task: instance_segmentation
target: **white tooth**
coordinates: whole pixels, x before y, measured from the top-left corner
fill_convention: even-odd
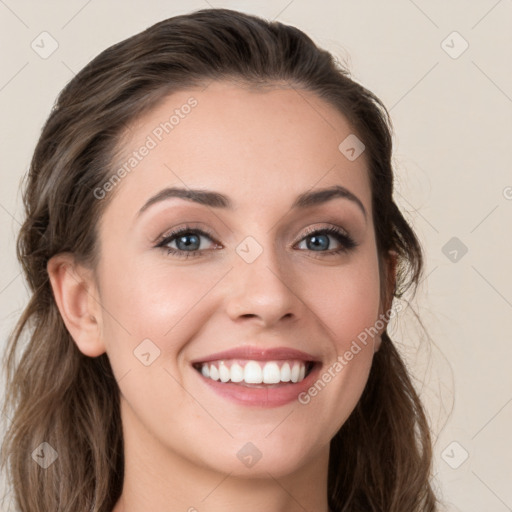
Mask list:
[[[246,383],[255,384],[262,383],[263,378],[262,375],[262,371],[260,366],[257,362],[253,361],[249,361],[245,366],[244,371],[244,380]]]
[[[291,372],[291,381],[294,383],[298,382],[299,378],[300,370],[300,364],[296,362],[295,364],[294,362]]]
[[[306,367],[304,363],[301,363],[300,370],[299,378],[299,382],[303,380],[304,380],[305,377]]]
[[[209,376],[209,368],[207,364],[203,364],[201,368],[201,372],[203,376],[208,378]]]
[[[226,382],[230,380],[230,371],[228,367],[223,363],[225,362],[220,362],[219,367],[219,373],[220,379],[222,382]]]
[[[244,369],[237,363],[233,363],[230,369],[231,381],[236,383],[240,382],[244,380]]]
[[[212,364],[211,366],[210,364],[210,378],[217,381],[220,378],[218,369],[217,368],[217,367]]]
[[[275,362],[269,362],[264,365],[263,371],[263,382],[267,384],[280,383],[280,370],[278,364]]]
[[[291,371],[290,366],[288,363],[284,363],[282,367],[280,372],[281,374],[280,380],[283,382],[289,382],[291,379]]]

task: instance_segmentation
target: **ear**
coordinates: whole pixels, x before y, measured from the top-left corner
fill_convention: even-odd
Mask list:
[[[51,258],[47,264],[47,268],[55,300],[66,327],[80,351],[87,356],[96,357],[105,352],[102,334],[102,311],[97,288],[92,271],[77,263],[72,253],[60,253]]]
[[[390,250],[388,253],[389,255],[386,261],[387,266],[385,270],[386,283],[385,287],[384,298],[381,303],[378,320],[379,324],[383,323],[383,327],[378,329],[378,333],[375,337],[374,347],[376,353],[379,349],[382,341],[381,337],[388,324],[396,285],[398,254],[396,251]]]

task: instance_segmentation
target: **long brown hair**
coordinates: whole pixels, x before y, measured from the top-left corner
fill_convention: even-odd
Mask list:
[[[53,296],[46,265],[53,255],[70,250],[80,261],[95,266],[98,251],[97,226],[103,210],[114,194],[98,200],[94,193],[113,174],[113,158],[128,124],[172,92],[224,79],[258,87],[280,83],[314,93],[340,111],[366,146],[371,181],[374,221],[381,272],[382,299],[389,302],[385,284],[389,250],[399,255],[395,297],[400,298],[407,289],[415,290],[424,269],[421,244],[393,200],[392,129],[388,111],[376,96],[355,81],[330,53],[317,47],[309,37],[296,28],[227,9],[207,9],[167,19],[101,52],[64,87],[40,135],[25,183],[23,196],[26,218],[18,237],[17,254],[33,293],[10,338],[4,360],[7,382],[4,412],[10,421],[2,447],[2,467],[6,467],[17,508],[24,512],[111,512],[122,491],[124,464],[118,387],[106,354],[91,359],[79,351],[63,323]],[[435,512],[436,498],[430,484],[432,452],[428,421],[407,370],[391,339],[385,330],[380,350],[376,353],[368,381],[358,405],[332,441],[329,464],[328,493],[330,507],[337,512]],[[59,457],[46,470],[34,462],[33,452],[46,441]]]

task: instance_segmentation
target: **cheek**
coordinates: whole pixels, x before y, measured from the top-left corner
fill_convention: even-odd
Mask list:
[[[227,271],[223,266],[208,262],[198,263],[171,264],[164,258],[132,258],[117,254],[110,262],[105,259],[100,271],[102,286],[101,301],[104,308],[104,336],[111,354],[117,353],[118,349],[131,354],[144,339],[152,340],[161,352],[177,354],[185,343],[201,328],[201,322],[207,321],[207,316],[215,312],[211,291]],[[327,338],[331,339],[338,355],[346,351],[354,340],[368,328],[375,324],[379,308],[379,282],[378,261],[372,243],[366,248],[352,255],[339,266],[315,265],[309,262],[306,267],[296,270],[291,288],[322,323]]]
[[[335,433],[348,417],[356,405],[366,385],[374,354],[373,330],[379,318],[379,309],[380,293],[378,259],[369,251],[354,258],[354,263],[341,268],[333,268],[331,272],[305,277],[302,286],[308,289],[307,299],[324,326],[326,334],[332,342],[332,352],[329,359],[323,366],[318,379],[298,400],[316,418],[325,425],[329,425],[333,429],[325,434],[327,438]]]
[[[210,265],[171,265],[164,258],[150,261],[143,258],[121,258],[110,264],[105,263],[100,276],[102,285],[101,301],[104,308],[103,323],[103,334],[109,355],[114,359],[124,359],[124,367],[133,362],[133,353],[144,340],[150,340],[155,346],[153,350],[163,356],[168,355],[173,357],[166,362],[173,364],[172,358],[176,357],[180,350],[201,326],[198,317],[202,308],[197,305],[207,303],[207,294],[222,276],[223,272]],[[163,362],[163,357],[154,362],[159,364]]]
[[[333,341],[339,353],[349,347],[351,342],[376,323],[379,314],[380,296],[379,270],[377,256],[371,251],[365,251],[354,257],[350,263],[339,267],[325,268],[315,273],[309,273],[302,278],[301,288],[308,291],[304,298],[315,312],[322,320],[328,335]]]

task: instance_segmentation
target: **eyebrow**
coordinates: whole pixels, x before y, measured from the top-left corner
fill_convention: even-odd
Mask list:
[[[156,203],[173,198],[179,198],[183,199],[214,208],[233,209],[233,202],[225,195],[219,192],[204,190],[174,187],[170,187],[162,190],[147,200],[136,216],[140,216],[143,212]],[[350,200],[357,205],[364,215],[366,220],[367,214],[366,210],[360,199],[354,194],[344,187],[339,185],[313,191],[309,191],[299,195],[292,205],[292,209],[303,209],[322,204],[336,198],[342,198]]]

